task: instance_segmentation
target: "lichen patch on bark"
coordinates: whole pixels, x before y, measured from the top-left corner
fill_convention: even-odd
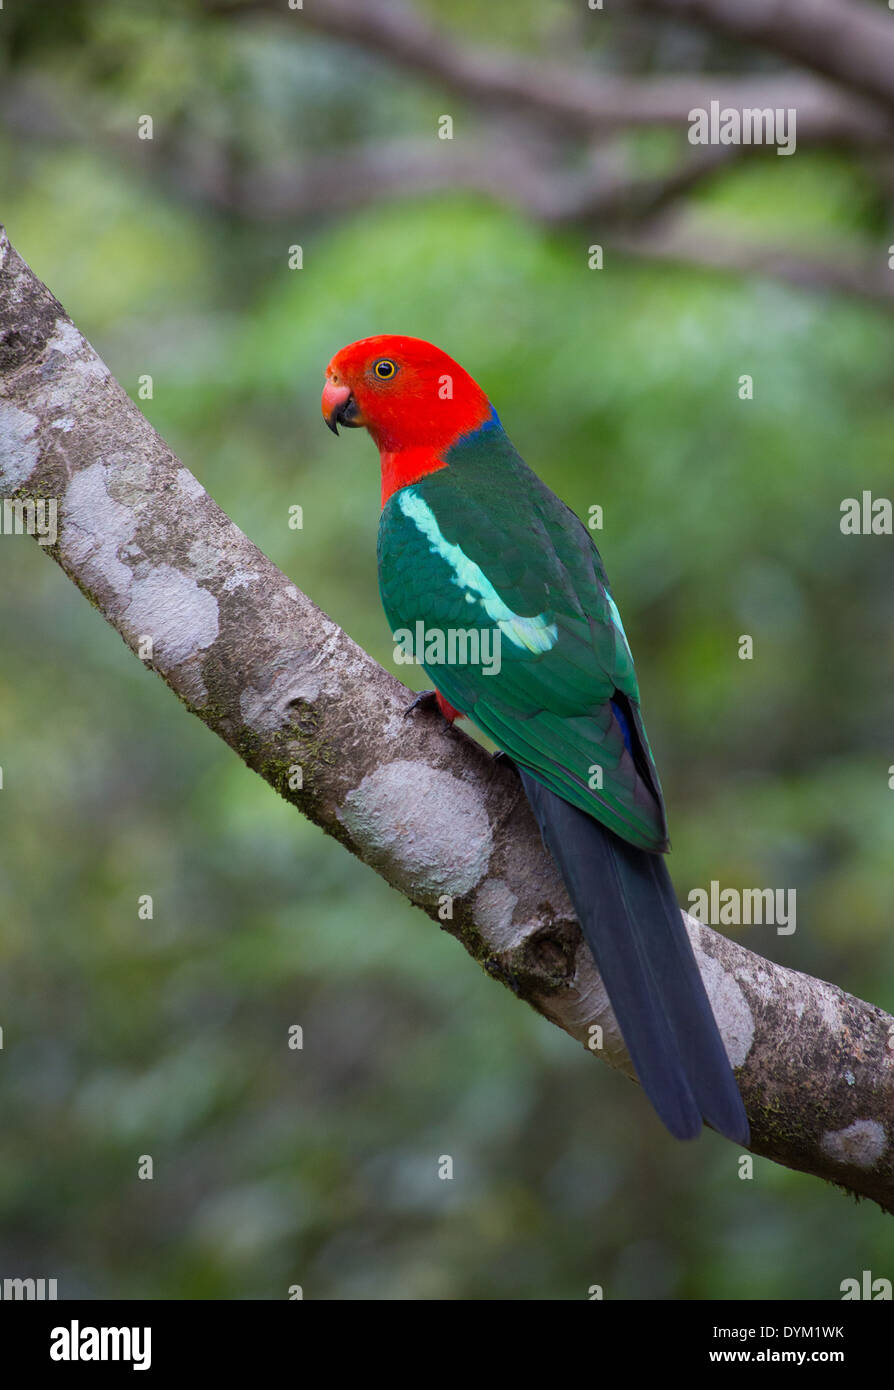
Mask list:
[[[106,469],[98,462],[77,472],[67,486],[62,505],[61,554],[64,562],[76,571],[91,591],[105,589],[104,597],[128,598],[133,581],[133,570],[119,558],[119,550],[132,542],[138,523],[133,511],[117,502],[108,492]]]
[[[877,1120],[863,1119],[855,1121],[844,1129],[825,1133],[822,1137],[821,1143],[824,1153],[834,1161],[846,1166],[853,1166],[863,1169],[874,1168],[887,1147],[886,1131]]]
[[[0,401],[0,478],[6,491],[10,493],[26,483],[37,466],[39,459],[39,446],[36,432],[40,423],[38,417],[9,403]]]
[[[152,637],[154,652],[165,665],[177,666],[213,644],[219,632],[218,602],[210,591],[198,585],[192,577],[169,565],[160,565],[151,569],[145,577],[134,580],[129,603],[122,617],[122,627],[137,636],[148,635]]]
[[[493,845],[492,831],[484,800],[478,789],[451,773],[416,761],[400,759],[379,766],[347,795],[339,819],[354,839],[365,846],[365,857],[394,884],[419,902],[435,906],[442,894],[460,898],[471,892],[485,875]]]

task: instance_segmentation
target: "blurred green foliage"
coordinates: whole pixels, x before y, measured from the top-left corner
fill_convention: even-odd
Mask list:
[[[277,798],[177,704],[29,539],[0,539],[0,1026],[0,1275],[59,1277],[63,1297],[283,1298],[295,1282],[312,1298],[584,1298],[596,1282],[613,1298],[836,1298],[845,1276],[893,1274],[894,1228],[875,1208],[760,1159],[741,1182],[735,1149],[709,1134],[689,1148],[666,1136],[639,1093],[484,976],[452,940]],[[579,512],[604,507],[600,544],[635,651],[649,724],[670,807],[676,887],[774,885],[798,890],[797,934],[742,928],[750,947],[892,1008],[892,712],[891,537],[842,537],[839,504],[864,490],[891,495],[891,321],[870,308],[706,273],[610,260],[601,273],[587,269],[587,234],[547,232],[479,199],[455,196],[360,209],[334,221],[254,222],[208,209],[87,136],[63,144],[0,136],[0,214],[16,244],[135,398],[140,375],[154,378],[146,415],[239,525],[364,647],[389,666],[392,648],[376,596],[377,459],[365,435],[332,440],[318,416],[322,369],[335,349],[370,332],[398,331],[434,339],[482,381],[525,459]],[[394,77],[370,59],[313,39],[288,41],[267,21],[229,27],[179,6],[37,5],[16,25],[2,63],[36,73],[122,130],[140,114],[229,139],[244,159],[291,154],[430,124],[444,97]],[[701,198],[732,225],[809,239],[872,234],[876,215],[847,159],[755,160]],[[531,48],[562,7],[524,5],[489,36]],[[438,1181],[438,1155],[453,1155],[455,1180]],[[154,1156],[154,1181],[137,1180],[139,1155]],[[304,245],[304,270],[287,269],[288,246]],[[738,660],[739,634],[754,636],[754,660]],[[740,374],[754,376],[754,401],[738,399]],[[137,898],[153,895],[154,919],[138,920]],[[484,29],[479,5],[465,5],[462,22]],[[304,1027],[303,1051],[286,1046],[293,1023]],[[293,503],[304,507],[304,530],[288,528]]]

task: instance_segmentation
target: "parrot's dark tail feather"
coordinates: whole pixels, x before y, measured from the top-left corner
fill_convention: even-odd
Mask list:
[[[663,1123],[676,1138],[687,1139],[698,1137],[704,1122],[743,1147],[750,1143],[749,1127],[740,1093],[706,994],[663,857],[633,847],[520,769],[523,784],[547,847],[562,873],[586,940],[596,961],[638,1078]]]

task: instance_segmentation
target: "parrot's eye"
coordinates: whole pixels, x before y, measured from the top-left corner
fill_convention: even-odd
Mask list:
[[[388,359],[382,359],[375,363],[374,368],[375,375],[382,380],[387,380],[393,377],[397,370],[396,364],[392,361]]]

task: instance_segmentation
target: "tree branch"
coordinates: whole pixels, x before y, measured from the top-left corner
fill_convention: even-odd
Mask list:
[[[518,207],[534,218],[559,225],[592,217],[627,220],[648,217],[754,152],[749,146],[719,146],[687,151],[679,164],[656,176],[629,173],[627,157],[615,142],[592,151],[583,168],[557,168],[555,145],[535,153],[530,136],[505,120],[498,128],[481,131],[474,141],[443,142],[406,137],[339,148],[320,156],[263,161],[247,165],[234,159],[220,140],[163,136],[138,151],[144,166],[185,195],[255,220],[338,214],[385,198],[469,189]],[[103,128],[98,111],[68,95],[65,102],[47,85],[22,76],[0,91],[0,116],[5,126],[22,137],[67,143],[99,142],[131,168],[135,157],[133,136]]]
[[[454,916],[443,924],[483,967],[585,1046],[595,1024],[604,1029],[603,1060],[630,1072],[607,1000],[553,864],[543,847],[515,775],[472,741],[423,714],[403,715],[411,694],[351,641],[242,534],[165,445],[0,230],[0,496],[59,501],[59,535],[50,553],[135,652],[151,637],[151,665],[182,701],[284,797],[435,919],[444,894],[453,898]],[[834,986],[774,964],[687,918],[696,954],[746,1100],[755,1151],[790,1167],[819,1175],[894,1210],[894,1053],[887,1047],[894,1019]],[[291,789],[296,767],[303,769],[303,788]]]
[[[713,97],[725,106],[798,106],[798,138],[807,141],[835,139],[890,142],[893,127],[890,116],[870,101],[794,72],[771,78],[736,78],[727,74],[687,74],[679,76],[619,76],[574,64],[562,64],[540,57],[535,60],[458,41],[453,34],[398,0],[311,0],[303,10],[287,10],[281,0],[206,0],[206,11],[220,15],[269,14],[293,24],[292,33],[300,33],[302,25],[375,54],[417,77],[425,76],[482,107],[501,107],[543,119],[579,135],[640,125],[674,125],[683,130],[692,107],[703,106]]]
[[[607,151],[586,170],[571,173],[545,169],[513,144],[497,148],[485,140],[474,147],[434,151],[421,141],[401,141],[343,151],[338,157],[257,169],[232,177],[215,157],[169,172],[171,179],[192,195],[253,220],[324,216],[392,198],[471,189],[521,210],[534,220],[560,228],[577,228],[589,238],[633,258],[675,263],[736,274],[758,274],[801,289],[852,296],[888,313],[894,311],[894,279],[888,266],[886,247],[879,246],[874,260],[855,242],[829,246],[823,253],[737,238],[676,207],[681,198],[727,171],[746,151],[741,147],[711,147],[694,153],[668,172],[652,176],[631,176]]]
[[[203,158],[194,147],[187,163],[168,151],[164,166],[165,176],[190,195],[254,220],[328,216],[392,198],[471,190],[517,208],[536,221],[562,226],[597,220],[607,224],[645,220],[727,170],[744,155],[743,147],[722,146],[690,151],[677,167],[655,176],[628,173],[623,155],[613,148],[598,151],[583,170],[555,170],[533,156],[520,144],[485,137],[456,147],[417,140],[398,140],[347,148],[299,163],[289,160],[234,172],[213,146]]]
[[[688,151],[678,164],[656,175],[633,174],[619,142],[598,147],[581,166],[563,167],[552,142],[541,151],[514,118],[504,117],[501,126],[455,142],[403,138],[343,149],[325,156],[244,164],[217,141],[169,132],[138,150],[142,167],[186,196],[257,221],[333,215],[388,198],[469,189],[519,208],[533,219],[559,227],[580,228],[588,237],[629,255],[736,273],[755,272],[797,287],[852,295],[890,312],[894,305],[894,288],[883,246],[872,259],[855,244],[832,245],[824,255],[733,239],[703,220],[663,216],[671,206],[742,159],[760,157],[760,147],[718,146]],[[487,106],[514,106],[516,115],[552,116],[586,128],[612,130],[645,123],[685,126],[688,110],[716,98],[732,106],[797,105],[799,139],[828,144],[851,140],[884,148],[894,140],[894,121],[871,106],[859,111],[835,90],[795,74],[769,80],[705,75],[635,79],[554,66],[549,82],[542,82],[544,68],[506,54],[471,52],[445,39],[427,20],[403,5],[337,0],[303,11],[290,11],[274,0],[207,0],[207,9],[224,14],[264,11],[370,47],[413,69],[423,49],[442,80]],[[7,126],[24,137],[67,142],[99,141],[131,167],[135,157],[133,136],[104,127],[98,110],[68,94],[64,103],[53,90],[25,73],[6,84],[0,94],[0,115]],[[570,92],[575,115],[566,109]]]
[[[625,162],[612,148],[597,151],[583,170],[565,171],[546,167],[519,144],[485,137],[470,145],[403,139],[341,150],[337,156],[236,168],[218,142],[191,143],[187,150],[160,139],[142,152],[145,168],[187,197],[254,221],[331,216],[386,199],[470,189],[518,208],[534,219],[558,227],[579,227],[588,237],[635,258],[678,263],[736,274],[757,273],[802,289],[848,294],[889,312],[894,311],[894,282],[881,251],[875,262],[847,243],[831,248],[821,257],[788,248],[732,239],[715,231],[702,219],[664,215],[680,198],[715,178],[750,153],[747,147],[721,146],[695,151],[666,174],[636,176],[625,172]],[[20,134],[63,140],[82,138],[69,110],[58,118],[51,99],[27,82],[11,85],[0,97],[0,116]],[[133,164],[133,138],[99,137],[114,154]]]
[[[282,0],[205,0],[206,12],[228,18],[256,14],[273,16],[293,26],[291,32],[299,36],[306,28],[377,54],[417,79],[427,77],[486,110],[496,107],[533,117],[576,135],[660,124],[685,130],[689,111],[714,99],[729,107],[798,107],[798,139],[803,143],[833,142],[889,144],[894,134],[890,113],[879,110],[873,101],[795,72],[767,78],[739,78],[725,73],[651,77],[620,76],[581,65],[529,58],[464,43],[399,0],[309,0],[303,10],[288,10]]]
[[[660,219],[651,225],[618,229],[606,241],[615,249],[636,258],[691,266],[700,270],[716,270],[727,273],[760,275],[806,290],[847,295],[865,301],[874,308],[894,312],[894,280],[884,255],[872,262],[854,247],[844,244],[829,249],[822,255],[764,242],[754,242],[716,232],[705,220],[683,213]]]
[[[635,0],[636,6],[648,12],[697,23],[729,37],[754,43],[831,79],[863,97],[871,98],[894,110],[894,24],[890,11],[855,0]]]

